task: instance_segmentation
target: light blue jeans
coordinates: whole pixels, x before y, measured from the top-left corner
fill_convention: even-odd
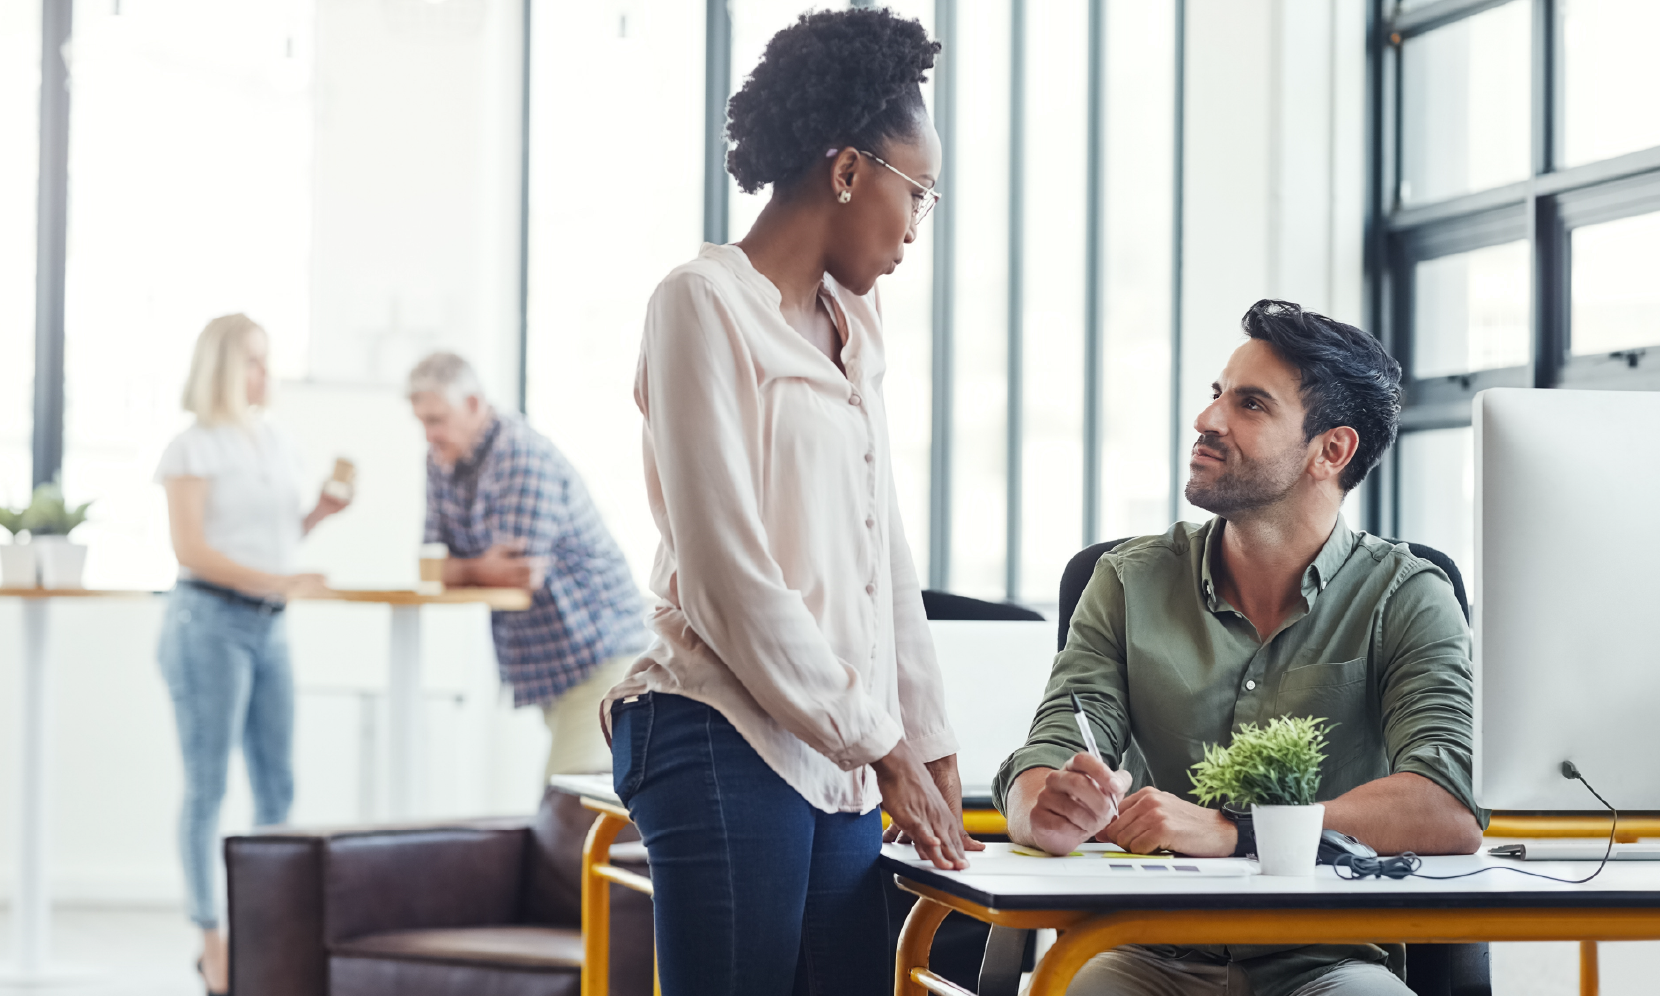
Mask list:
[[[255,802],[256,825],[285,823],[293,796],[292,748],[294,717],[294,691],[283,615],[181,584],[170,595],[159,648],[160,666],[173,700],[185,777],[185,793],[179,823],[179,843],[186,884],[190,920],[204,929],[218,926],[216,875],[219,819],[233,745],[241,743]]]

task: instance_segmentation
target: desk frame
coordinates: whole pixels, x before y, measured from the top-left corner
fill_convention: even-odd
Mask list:
[[[648,895],[654,895],[651,879],[610,864],[610,849],[620,831],[632,822],[628,811],[619,805],[590,797],[582,797],[581,805],[598,814],[584,842],[580,864],[581,920],[584,955],[580,987],[580,996],[609,996],[610,915],[610,884],[614,883]],[[660,994],[660,984],[654,969],[654,993]]]
[[[1660,939],[1660,908],[1461,908],[1273,909],[1127,910],[1098,913],[1067,909],[1006,911],[987,907],[900,877],[900,887],[920,897],[902,929],[895,973],[895,996],[973,995],[929,970],[926,963],[935,932],[948,912],[957,911],[992,925],[1023,929],[1051,928],[1060,931],[1059,939],[1038,964],[1031,981],[1030,996],[1060,996],[1079,969],[1095,954],[1125,944],[1269,944],[1458,943],[1494,941],[1627,941]],[[1581,992],[1596,992],[1595,961],[1588,979],[1582,970]]]

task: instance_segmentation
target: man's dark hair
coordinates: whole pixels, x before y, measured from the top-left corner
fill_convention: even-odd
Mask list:
[[[920,88],[940,48],[917,21],[902,18],[885,9],[856,8],[836,11],[807,13],[772,37],[756,67],[728,104],[727,134],[733,146],[727,157],[727,166],[742,190],[751,194],[768,184],[788,184],[825,157],[827,149],[851,146],[881,155],[888,138],[916,136],[925,109]]]
[[[1264,299],[1254,303],[1241,320],[1247,336],[1267,343],[1300,373],[1300,396],[1305,407],[1304,430],[1306,440],[1337,426],[1349,426],[1357,432],[1360,441],[1355,455],[1338,482],[1346,493],[1361,483],[1396,439],[1402,400],[1401,368],[1376,339],[1360,329],[1284,301]]]

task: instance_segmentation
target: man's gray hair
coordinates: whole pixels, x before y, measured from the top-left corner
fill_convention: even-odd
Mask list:
[[[486,400],[479,378],[470,364],[464,358],[454,353],[439,350],[418,362],[408,377],[407,395],[412,398],[417,394],[431,392],[443,394],[453,404],[459,404],[469,397],[476,397],[482,402]]]

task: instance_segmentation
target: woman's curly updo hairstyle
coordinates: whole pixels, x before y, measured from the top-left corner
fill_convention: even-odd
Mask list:
[[[885,9],[856,8],[829,12],[809,12],[771,38],[756,68],[729,102],[727,134],[732,144],[726,164],[742,190],[750,194],[769,184],[786,185],[826,156],[827,149],[851,146],[876,152],[888,138],[915,135],[924,107],[920,86],[940,49],[917,21],[904,19]]]

